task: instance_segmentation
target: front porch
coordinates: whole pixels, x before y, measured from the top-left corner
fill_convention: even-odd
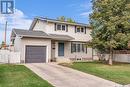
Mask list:
[[[87,43],[83,42],[68,41],[56,40],[52,40],[51,43],[51,61],[56,62],[64,62],[79,61],[86,61],[90,60],[88,61],[92,60],[92,48],[87,47]]]

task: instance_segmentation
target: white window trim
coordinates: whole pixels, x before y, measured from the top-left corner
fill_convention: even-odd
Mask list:
[[[76,34],[77,33],[84,33],[85,35],[85,27],[76,27]],[[84,32],[81,32],[81,28],[83,28]],[[78,28],[80,28],[80,32],[77,32],[78,30]]]
[[[56,30],[59,31],[66,31],[67,25],[65,24],[56,24]],[[61,25],[61,30],[59,30],[57,29],[58,25]],[[62,29],[62,26],[65,26],[65,30]]]
[[[85,46],[86,45],[86,43],[82,43],[82,42],[72,42],[72,44],[71,45],[73,44],[76,44],[76,48],[75,48],[76,49],[75,52],[72,52],[72,53],[86,53],[86,49],[88,48]],[[80,51],[78,52],[78,44],[80,44]],[[82,50],[82,45],[85,45],[83,46],[84,51]],[[73,48],[71,48],[71,51]],[[71,46],[72,47],[72,46]]]

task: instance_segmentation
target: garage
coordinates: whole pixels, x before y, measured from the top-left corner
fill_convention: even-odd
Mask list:
[[[46,61],[46,46],[26,46],[25,60],[25,63],[45,63]]]

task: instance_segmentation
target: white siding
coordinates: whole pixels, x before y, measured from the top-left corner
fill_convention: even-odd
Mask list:
[[[58,42],[56,42],[55,45],[55,58],[82,58],[91,59],[92,57],[92,48],[87,48],[87,53],[85,52],[81,52],[71,53],[71,42],[65,42],[65,46],[64,44],[65,47],[64,52],[64,57],[59,57],[58,54]]]
[[[90,29],[86,29],[86,34],[82,33],[75,33],[75,26],[69,25],[68,28],[68,32],[64,31],[55,31],[54,27],[55,29],[55,24],[53,23],[48,22],[50,23],[48,23],[39,21],[38,24],[37,22],[34,28],[34,30],[38,30],[43,31],[49,34],[62,34],[60,35],[64,34],[62,35],[68,35],[76,39],[72,40],[73,41],[85,41],[83,42],[91,40],[92,39],[90,35],[91,31]]]
[[[33,30],[42,31],[46,32],[46,27],[45,29],[46,25],[46,22],[41,21],[43,22],[39,21],[37,21],[37,22],[34,27]]]
[[[92,49],[91,51],[88,47],[87,51],[88,49],[87,53],[85,52],[77,52],[71,53],[71,43],[65,43],[65,57],[69,58],[67,57],[72,58],[92,58]]]
[[[75,26],[69,25],[68,26],[68,32],[64,31],[55,31],[55,25],[54,23],[50,23],[49,21],[49,23],[41,21],[38,21],[35,25],[33,29],[35,31],[43,31],[49,34],[53,34],[68,35],[74,38],[72,41],[76,41],[85,42],[90,41],[92,39],[90,35],[91,31],[90,29],[86,29],[86,34],[80,33],[75,33]],[[21,54],[21,59],[20,59],[23,63],[25,60],[25,54],[26,48],[25,50],[26,45],[30,45],[45,46],[47,47],[47,55],[46,53],[47,57],[46,62],[50,62],[48,61],[50,60],[52,55],[51,54],[51,49],[52,51],[51,44],[51,39],[45,39],[29,38],[25,38],[21,39],[20,37],[16,36],[14,44],[14,47],[16,52],[20,52]],[[90,48],[88,48],[88,52],[86,53],[71,53],[71,42],[65,42],[65,56],[62,58],[92,58],[92,49]],[[53,55],[57,58],[59,58],[58,55],[58,42],[56,42],[55,47],[55,55]]]
[[[21,47],[19,46],[23,45],[21,43],[21,39],[18,35],[17,37],[16,35],[14,43],[14,48],[15,52],[17,52],[21,51]]]
[[[71,25],[68,25],[68,32],[64,31],[55,31],[55,24],[53,23],[48,22],[48,23],[42,21],[38,21],[38,24],[37,22],[33,30],[38,30],[43,31],[49,34],[57,34],[64,35],[68,35],[74,38],[72,41],[76,41],[85,42],[90,41],[92,39],[90,35],[91,34],[91,30],[90,29],[86,29],[86,34],[82,33],[75,33],[75,26]],[[58,42],[56,42],[55,45],[55,52],[54,50],[55,54],[55,58],[88,58],[88,59],[92,58],[92,48],[87,48],[88,52],[87,50],[87,53],[80,52],[78,53],[71,53],[71,43],[69,42],[65,42],[65,53],[64,55],[66,56],[62,57],[59,57],[58,54]]]
[[[47,47],[46,52],[47,53],[46,56],[47,60],[46,58],[46,63],[47,61],[48,63],[51,58],[51,40],[47,39],[37,39],[29,38],[26,38],[22,39],[22,47],[21,45],[22,49],[22,53],[21,51],[22,55],[21,53],[22,56],[22,60],[25,60],[25,55],[26,51],[25,53],[26,49],[26,45],[31,45],[42,46],[46,46]]]

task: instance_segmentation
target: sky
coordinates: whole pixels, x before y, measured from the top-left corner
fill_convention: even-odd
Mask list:
[[[74,19],[77,22],[89,24],[89,15],[92,11],[92,7],[91,0],[15,0],[15,13],[10,15],[6,15],[0,14],[0,44],[4,39],[4,32],[5,22],[8,21],[7,39],[7,42],[9,45],[10,41],[10,35],[13,28],[24,29],[29,29],[30,26],[33,20],[33,18],[38,16],[42,17],[53,18],[55,19],[60,16],[63,16]]]

